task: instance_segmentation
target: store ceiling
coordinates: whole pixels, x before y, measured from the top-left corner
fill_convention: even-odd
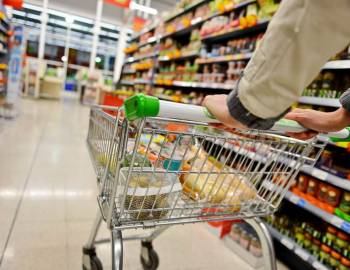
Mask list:
[[[95,18],[96,6],[96,0],[85,0],[81,1],[73,0],[49,0],[49,8],[69,13],[70,14],[78,15],[83,17],[87,17],[93,19]],[[123,17],[123,9],[117,7],[113,5],[107,4],[105,2],[103,10],[103,21],[114,24],[120,25]],[[151,6],[157,9],[160,13],[164,12],[169,11],[174,7],[174,1],[168,0],[151,0]],[[26,3],[42,6],[42,0],[27,0]]]

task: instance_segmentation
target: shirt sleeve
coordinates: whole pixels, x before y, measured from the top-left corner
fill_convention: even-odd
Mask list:
[[[297,101],[302,92],[311,82],[329,59],[348,45],[350,40],[350,0],[331,1],[327,0],[284,0],[269,25],[266,33],[259,47],[248,64],[234,94],[229,95],[227,102],[230,113],[237,120],[246,125],[253,122],[258,123],[265,121],[273,122],[285,114],[293,103]],[[239,103],[250,119],[241,119],[242,112],[235,111],[237,107],[231,105]]]

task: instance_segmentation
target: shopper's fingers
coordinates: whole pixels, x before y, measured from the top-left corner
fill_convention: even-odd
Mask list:
[[[312,131],[308,131],[304,132],[297,133],[291,132],[287,132],[286,134],[291,137],[301,140],[307,140],[312,138],[318,135],[318,132]]]

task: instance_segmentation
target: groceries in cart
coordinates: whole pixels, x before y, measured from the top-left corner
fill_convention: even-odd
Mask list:
[[[182,215],[186,208],[200,216],[206,214],[203,210],[205,205],[206,212],[210,207],[210,214],[223,212],[230,213],[238,212],[243,204],[254,200],[257,195],[256,189],[249,182],[247,178],[230,167],[219,161],[205,150],[204,144],[199,142],[190,135],[178,134],[173,124],[169,133],[159,134],[141,134],[138,145],[135,140],[129,140],[128,148],[122,163],[119,200],[122,202],[126,218],[134,220],[148,220],[165,218],[169,215]],[[127,191],[122,191],[124,186]],[[184,130],[183,124],[180,130]]]

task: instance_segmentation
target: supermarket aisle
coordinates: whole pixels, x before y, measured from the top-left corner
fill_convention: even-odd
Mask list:
[[[62,102],[23,100],[23,114],[15,121],[6,123],[0,134],[0,251],[1,269],[12,270],[37,270],[48,269],[52,270],[81,269],[81,248],[89,232],[97,207],[95,196],[95,178],[85,145],[85,139],[88,123],[88,109],[80,106],[76,98],[67,95]],[[202,225],[174,226],[155,242],[155,246],[161,258],[160,269],[174,270],[179,269],[205,270],[214,269],[235,269],[246,270],[251,269],[227,249]],[[141,269],[139,262],[139,242],[125,244],[126,257],[125,261],[126,269]],[[98,251],[105,264],[105,269],[110,269],[110,245],[102,245]],[[104,228],[101,235],[109,235]]]

